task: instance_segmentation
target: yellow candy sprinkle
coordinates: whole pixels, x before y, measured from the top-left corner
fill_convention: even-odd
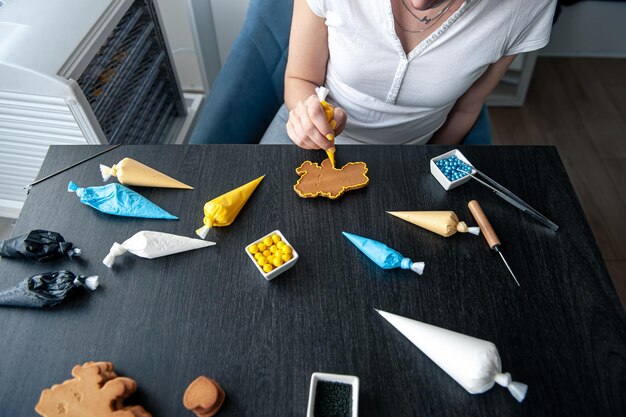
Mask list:
[[[293,250],[291,246],[283,240],[279,234],[275,233],[266,237],[254,244],[251,244],[248,248],[248,252],[254,256],[259,267],[263,269],[264,273],[269,273],[275,269],[280,267],[293,259]]]

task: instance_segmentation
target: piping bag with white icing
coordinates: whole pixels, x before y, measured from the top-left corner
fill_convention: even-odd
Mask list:
[[[215,242],[211,242],[172,234],[152,231],[140,231],[125,241],[121,244],[115,242],[111,248],[109,254],[104,258],[103,262],[107,267],[111,268],[116,258],[117,257],[129,252],[140,257],[152,259],[178,253],[197,249],[215,245]]]
[[[527,394],[528,385],[513,381],[509,372],[503,373],[499,353],[494,343],[435,326],[383,311],[374,309],[468,392],[472,394],[484,393],[493,387],[495,383],[507,388],[518,402],[522,402]]]

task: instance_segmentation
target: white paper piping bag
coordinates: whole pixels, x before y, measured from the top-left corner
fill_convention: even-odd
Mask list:
[[[508,372],[503,374],[499,354],[495,345],[490,342],[393,314],[375,309],[382,316],[434,362],[471,394],[483,393],[492,388],[495,382],[507,389],[519,403],[524,400],[528,387],[522,383],[512,381],[511,376]]]
[[[172,234],[150,231],[140,231],[125,241],[121,244],[115,242],[112,246],[108,255],[104,258],[103,262],[107,267],[111,268],[115,260],[115,258],[129,252],[141,257],[151,259],[210,246],[215,245],[215,242],[200,240]]]

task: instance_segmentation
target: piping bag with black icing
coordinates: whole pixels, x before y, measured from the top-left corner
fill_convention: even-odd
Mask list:
[[[79,287],[84,287],[93,291],[98,287],[98,276],[87,276],[81,275],[77,276],[71,272],[66,270],[62,270],[55,272],[50,272],[34,275],[23,280],[14,287],[0,292],[0,306],[11,306],[31,308],[40,308],[50,306],[54,306],[62,302]]]
[[[81,256],[81,249],[75,248],[71,242],[66,242],[62,235],[56,232],[37,229],[25,234],[0,241],[0,257],[13,258],[22,258],[33,259],[39,261],[47,261],[66,256],[70,258]]]

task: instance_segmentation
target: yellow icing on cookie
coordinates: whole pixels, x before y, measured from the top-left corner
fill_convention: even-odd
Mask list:
[[[345,165],[341,169],[333,168],[329,159],[326,159],[319,165],[310,161],[306,161],[295,170],[300,177],[294,186],[294,190],[301,198],[310,198],[322,196],[332,199],[340,197],[343,193],[347,191],[365,187],[370,182],[367,176],[368,168],[364,162],[351,162]]]

